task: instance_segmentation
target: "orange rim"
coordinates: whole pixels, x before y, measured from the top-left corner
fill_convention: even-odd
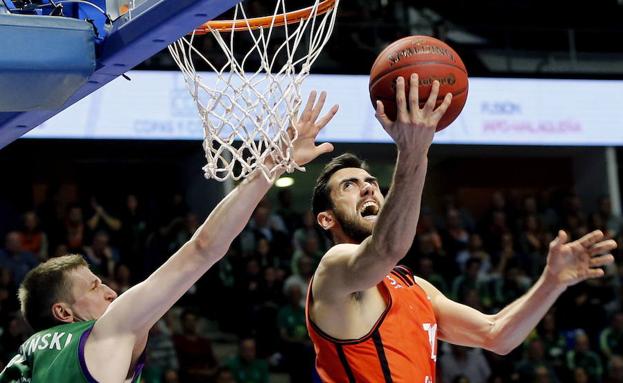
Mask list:
[[[194,31],[195,34],[206,34],[212,31],[227,32],[236,31],[253,30],[266,27],[277,26],[282,26],[288,24],[293,24],[310,18],[314,10],[314,5],[306,8],[278,15],[261,17],[239,20],[216,20],[205,23]],[[316,16],[324,14],[334,8],[336,0],[323,0],[318,4],[317,9]]]

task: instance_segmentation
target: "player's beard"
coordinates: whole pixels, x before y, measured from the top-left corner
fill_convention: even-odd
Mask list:
[[[372,234],[373,225],[365,221],[358,213],[352,214],[338,210],[340,209],[333,209],[335,218],[340,225],[345,234],[351,239],[357,243],[360,243]]]

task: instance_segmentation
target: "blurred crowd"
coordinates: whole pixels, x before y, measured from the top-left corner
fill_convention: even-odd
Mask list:
[[[304,306],[309,280],[330,243],[318,227],[310,211],[295,211],[290,189],[279,189],[274,200],[267,198],[258,205],[246,227],[223,260],[216,265],[153,327],[146,352],[147,360],[144,376],[145,383],[172,382],[267,383],[272,371],[289,375],[291,383],[318,381],[314,371],[314,351],[306,331]],[[488,210],[477,215],[460,206],[452,196],[444,197],[439,209],[423,208],[416,238],[403,263],[431,282],[449,297],[486,313],[495,313],[524,293],[540,275],[545,264],[548,245],[558,229],[565,229],[574,239],[596,228],[621,243],[622,218],[613,214],[609,197],[600,198],[596,212],[585,211],[578,196],[571,192],[550,197],[493,192]],[[30,269],[46,259],[68,253],[81,253],[94,271],[119,294],[147,276],[189,239],[202,222],[178,193],[159,209],[158,219],[153,219],[140,196],[130,194],[106,207],[94,198],[60,207],[49,203],[21,213],[19,221],[2,223],[6,230],[0,256],[0,365],[4,364],[31,333],[19,315],[16,288]],[[530,382],[547,383],[623,383],[623,310],[620,293],[623,270],[619,256],[615,265],[607,268],[605,278],[588,281],[567,290],[522,346],[503,357],[476,349],[438,344],[438,383]],[[227,343],[232,351],[227,356],[214,350]]]

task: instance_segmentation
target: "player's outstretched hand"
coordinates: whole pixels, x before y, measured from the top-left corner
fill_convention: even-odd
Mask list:
[[[319,117],[326,100],[326,92],[321,92],[320,96],[316,102],[317,92],[312,90],[308,99],[305,107],[294,127],[298,133],[298,137],[293,143],[293,147],[294,159],[297,165],[302,166],[311,161],[320,155],[326,153],[333,151],[333,145],[329,143],[323,143],[317,146],[315,142],[318,134],[332,119],[338,111],[338,105],[334,105],[327,114]]]
[[[604,240],[604,234],[599,230],[594,231],[586,235],[575,241],[568,243],[568,236],[565,231],[560,230],[557,237],[550,243],[546,269],[545,270],[546,276],[552,278],[556,283],[562,287],[567,287],[573,285],[590,278],[596,278],[604,276],[604,271],[599,267],[614,263],[614,256],[609,252],[617,247],[617,243],[613,240]]]
[[[419,105],[418,74],[411,74],[409,95],[407,100],[405,81],[404,77],[398,77],[396,81],[396,94],[397,116],[395,121],[390,120],[385,113],[383,103],[377,99],[376,117],[397,145],[399,150],[408,152],[417,155],[426,155],[431,144],[437,125],[450,105],[452,98],[452,94],[448,93],[441,104],[435,108],[440,86],[438,80],[434,81],[427,101],[421,109]]]

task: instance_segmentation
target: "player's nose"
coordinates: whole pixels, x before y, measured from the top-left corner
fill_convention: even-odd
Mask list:
[[[373,184],[369,182],[365,182],[364,180],[363,185],[363,186],[361,189],[361,194],[364,195],[369,195],[373,194],[374,190],[373,188]]]
[[[112,289],[106,285],[102,285],[105,289],[105,298],[110,301],[112,301],[117,298],[118,294]]]

